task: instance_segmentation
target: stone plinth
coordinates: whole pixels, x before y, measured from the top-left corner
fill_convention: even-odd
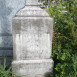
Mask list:
[[[26,4],[25,8],[20,10],[16,15],[17,16],[13,18],[13,51],[14,61],[12,63],[12,69],[15,74],[19,76],[36,77],[45,77],[46,74],[52,73],[53,67],[53,63],[54,63],[52,59],[50,59],[51,54],[52,50],[52,40],[53,24],[53,19],[49,17],[49,16],[46,12],[46,11],[40,8],[38,7],[40,6],[35,6],[38,4],[37,0],[26,0]]]
[[[53,69],[53,60],[51,59],[44,59],[40,60],[25,60],[13,61],[12,66],[13,66],[12,69],[13,67],[13,71],[17,76],[28,77],[46,77],[47,75],[52,73]]]

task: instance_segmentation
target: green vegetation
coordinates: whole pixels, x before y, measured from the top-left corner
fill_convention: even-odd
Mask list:
[[[4,58],[4,64],[2,65],[0,61],[0,77],[17,77],[13,74],[12,73],[12,67],[10,66],[7,70],[6,67],[6,58]]]
[[[55,7],[50,6],[48,10],[50,16],[54,18],[54,26],[53,41],[53,49],[52,58],[54,59],[55,63],[54,68],[54,72],[53,76],[50,77],[77,77],[77,1],[75,0],[67,0],[68,1],[64,1],[62,4],[62,6],[53,6]],[[65,8],[62,7],[65,6]],[[63,11],[66,10],[66,12]]]
[[[53,52],[51,57],[53,58],[55,63],[54,68],[54,72],[52,76],[49,77],[77,77],[77,1],[75,0],[65,0],[62,4],[61,2],[61,6],[53,6],[52,8],[51,4],[48,10],[49,15],[54,18],[54,26],[53,41]],[[11,67],[9,67],[6,71],[6,59],[4,59],[4,65],[2,66],[0,62],[0,77],[14,77],[16,76],[12,76]],[[65,11],[66,9],[66,13]],[[64,7],[66,8],[63,8]]]
[[[7,71],[6,68],[6,59],[4,59],[4,65],[1,65],[1,62],[0,65],[0,77],[9,77],[11,73],[11,66]]]

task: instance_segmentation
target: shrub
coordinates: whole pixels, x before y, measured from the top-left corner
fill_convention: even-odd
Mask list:
[[[53,40],[53,49],[52,58],[54,59],[55,63],[54,68],[54,72],[53,77],[77,77],[77,4],[76,6],[77,2],[76,0],[74,0],[68,1],[70,0],[66,1],[63,3],[63,6],[67,6],[66,7],[65,9],[63,7],[55,6],[54,7],[50,6],[48,10],[50,16],[54,18],[54,25]],[[68,12],[63,12],[63,10],[66,10]]]

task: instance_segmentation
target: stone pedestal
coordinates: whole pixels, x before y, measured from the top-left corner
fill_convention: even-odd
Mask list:
[[[12,69],[13,67],[13,72],[17,75],[23,77],[47,77],[47,75],[51,74],[53,70],[53,60],[51,59],[44,59],[40,60],[41,59],[37,60],[25,60],[13,61],[12,66],[13,66]]]
[[[52,59],[50,58],[52,50],[52,40],[53,24],[53,19],[49,17],[49,16],[46,12],[46,11],[40,8],[39,8],[38,4],[38,0],[26,0],[26,4],[25,8],[20,10],[16,15],[17,16],[13,18],[13,51],[14,61],[12,63],[12,70],[15,74],[19,76],[30,77],[45,77],[47,74],[52,73],[53,67],[53,63],[54,63]]]

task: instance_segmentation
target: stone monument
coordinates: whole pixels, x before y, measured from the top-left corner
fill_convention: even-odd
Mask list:
[[[53,19],[49,17],[48,13],[46,13],[46,11],[42,9],[38,6],[38,0],[26,0],[26,4],[25,8],[21,9],[16,15],[13,19],[12,23],[13,23],[13,51],[14,61],[12,63],[12,68],[13,74],[14,72],[17,76],[32,77],[44,77],[49,74],[52,73],[53,69],[53,65],[54,63],[52,59],[50,58],[52,50],[52,41],[53,23]]]

